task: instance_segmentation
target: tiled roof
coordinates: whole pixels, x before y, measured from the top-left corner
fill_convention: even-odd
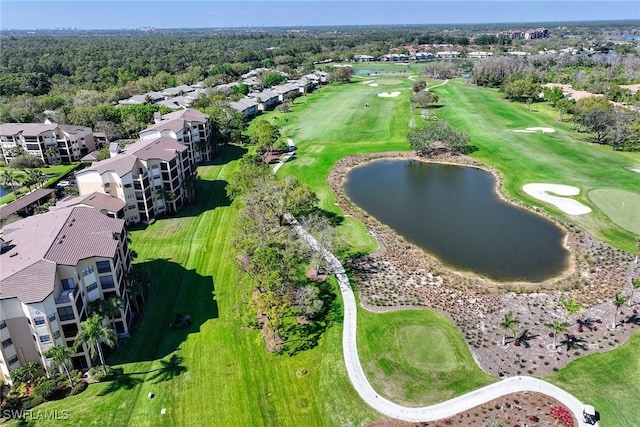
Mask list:
[[[32,216],[8,225],[0,230],[4,243],[10,248],[0,255],[0,299],[11,298],[18,298],[25,303],[40,302],[54,291],[56,264],[76,266],[79,260],[97,256],[110,258],[114,257],[119,243],[114,238],[114,233],[121,233],[124,226],[124,220],[110,218],[102,214],[96,209],[89,207],[70,207]]]
[[[247,97],[243,97],[237,101],[229,103],[230,107],[238,111],[244,111],[250,108],[252,108],[258,105],[256,101],[254,99]]]
[[[33,123],[5,123],[0,125],[0,135],[12,135],[21,134],[29,136],[37,136],[44,132],[48,131],[52,131],[56,129],[59,125],[55,124]]]
[[[170,130],[175,133],[176,133],[185,128],[185,120],[181,118],[177,118],[173,119],[164,119],[160,122],[152,125],[145,129],[140,132],[140,134],[144,133],[150,130],[155,130],[159,132],[166,130]],[[178,113],[185,110],[179,110]]]
[[[177,111],[166,114],[162,116],[163,120],[170,120],[178,118],[191,122],[208,122],[209,116],[197,110],[188,108],[186,109]]]
[[[90,167],[77,172],[76,175],[81,175],[86,172],[94,171],[102,174],[108,171],[112,171],[116,173],[121,177],[132,171],[136,162],[136,158],[130,155],[129,156],[126,151],[119,154],[114,157],[93,163]]]
[[[187,151],[187,147],[173,139],[168,137],[161,137],[152,141],[147,141],[143,140],[134,144],[129,149],[127,146],[127,151],[131,152],[133,156],[144,160],[157,159],[168,161],[172,160],[176,155],[176,151],[181,152]]]
[[[80,260],[96,256],[112,258],[115,254],[119,242],[113,238],[114,233],[122,233],[125,220],[112,218],[102,214],[96,209],[80,207],[71,208],[70,215],[46,254],[44,258],[58,264],[67,265],[76,265]]]
[[[97,192],[90,193],[92,194],[75,196],[67,198],[57,203],[52,209],[66,208],[67,207],[81,205],[91,206],[100,210],[104,210],[115,213],[126,207],[126,202],[119,198],[110,195]]]
[[[0,208],[0,219],[8,216],[46,197],[50,198],[51,194],[56,191],[52,189],[44,189],[40,188],[24,196],[19,199],[8,204]]]

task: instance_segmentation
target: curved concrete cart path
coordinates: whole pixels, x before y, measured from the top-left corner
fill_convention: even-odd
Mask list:
[[[286,218],[301,238],[315,251],[320,252],[331,267],[337,278],[343,301],[344,318],[343,325],[343,352],[346,369],[353,387],[364,401],[375,410],[388,417],[412,422],[425,421],[434,421],[450,417],[502,396],[524,391],[543,393],[556,399],[566,406],[578,420],[578,427],[592,427],[584,422],[582,412],[585,405],[572,395],[556,386],[544,381],[532,377],[518,376],[505,379],[441,403],[424,407],[405,407],[390,401],[377,393],[370,384],[363,370],[359,357],[356,338],[357,328],[357,303],[347,275],[342,264],[332,253],[318,243],[316,239],[307,232],[293,216],[287,213]],[[279,168],[293,153],[288,153],[283,160],[273,168],[274,175]],[[289,137],[289,145],[294,143]]]
[[[379,412],[389,417],[413,422],[422,421],[434,421],[452,416],[502,396],[523,391],[530,391],[542,393],[551,396],[562,403],[574,414],[580,427],[587,427],[591,425],[582,422],[582,412],[584,404],[567,392],[547,382],[531,377],[518,376],[505,379],[455,398],[438,404],[418,408],[406,407],[394,403],[378,394],[373,388],[367,379],[359,359],[356,337],[357,327],[357,303],[347,275],[340,261],[332,254],[323,247],[309,234],[302,227],[293,217],[287,217],[296,231],[315,251],[321,252],[325,259],[330,265],[338,280],[344,307],[343,338],[343,348],[345,364],[349,378],[357,392],[366,403]]]

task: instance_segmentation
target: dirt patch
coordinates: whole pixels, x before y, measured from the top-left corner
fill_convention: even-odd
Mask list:
[[[413,154],[395,152],[353,156],[341,159],[329,176],[328,183],[337,195],[338,203],[345,213],[353,216],[367,226],[369,233],[380,243],[380,250],[372,254],[347,261],[346,266],[350,269],[363,306],[372,311],[384,311],[419,307],[432,309],[443,313],[455,324],[467,343],[478,365],[487,372],[496,376],[526,375],[543,376],[551,373],[580,356],[612,349],[625,342],[631,334],[639,329],[638,311],[640,304],[623,307],[616,330],[610,330],[614,313],[613,297],[616,293],[631,294],[630,277],[640,277],[640,263],[635,264],[633,255],[619,250],[593,238],[577,226],[562,222],[539,210],[530,208],[518,201],[508,200],[552,220],[566,231],[565,244],[570,253],[569,266],[561,276],[539,283],[516,282],[500,283],[471,274],[452,270],[354,205],[344,194],[343,183],[346,174],[351,168],[368,161],[383,158],[416,158]],[[499,326],[505,313],[511,313],[520,320],[518,334],[527,331],[529,338],[517,346],[512,336],[507,339],[508,346],[501,346],[504,331]],[[490,171],[497,177],[497,193],[504,199],[501,174],[469,157],[442,155],[428,161],[477,167]],[[567,334],[578,338],[574,343],[562,334],[557,342],[567,341],[560,352],[547,349],[553,342],[547,323],[566,319],[569,324]],[[575,298],[583,307],[580,312],[567,318],[560,301]],[[592,322],[596,329],[580,327],[578,320]],[[640,303],[640,294],[635,300]]]
[[[565,407],[556,400],[543,394],[531,392],[521,392],[501,397],[446,419],[430,422],[413,423],[387,419],[367,424],[367,427],[439,427],[454,426],[461,427],[489,425],[492,420],[499,421],[501,425],[506,427],[519,426],[539,427],[559,425],[557,417],[559,412],[563,410],[571,414]],[[573,425],[577,425],[575,417],[571,416]]]

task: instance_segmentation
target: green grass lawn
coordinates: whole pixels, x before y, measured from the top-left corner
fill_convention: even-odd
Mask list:
[[[600,426],[605,427],[636,427],[640,418],[640,410],[638,406],[638,397],[640,390],[640,359],[637,354],[640,347],[640,333],[635,333],[630,340],[619,348],[609,352],[591,355],[578,359],[546,379],[555,384],[565,389],[587,404],[592,404],[601,414]]]
[[[440,314],[425,310],[407,310],[385,313],[372,313],[360,310],[358,314],[358,349],[365,373],[376,391],[395,402],[409,406],[422,406],[441,402],[496,381],[496,379],[480,370],[474,361],[464,341],[452,323]]]
[[[609,217],[609,219],[621,227],[640,236],[640,194],[622,190],[614,189],[601,188],[592,190],[588,194],[590,200]]]
[[[150,426],[161,425],[200,426],[276,426],[357,425],[379,417],[360,400],[348,381],[342,357],[340,320],[328,328],[318,347],[294,356],[279,356],[268,353],[257,331],[246,329],[243,314],[250,290],[240,281],[230,247],[235,209],[224,194],[225,179],[236,167],[236,162],[224,154],[242,152],[230,146],[217,161],[220,165],[200,167],[199,204],[182,210],[174,217],[159,220],[150,226],[131,232],[132,247],[139,255],[135,262],[148,266],[154,278],[153,288],[147,302],[147,309],[134,336],[109,358],[109,363],[121,366],[127,374],[116,381],[91,385],[85,393],[39,407],[43,409],[69,410],[69,426]],[[169,330],[168,326],[175,312],[189,313],[194,321],[187,330]],[[149,392],[156,394],[152,401],[147,398]],[[167,408],[167,415],[160,415],[161,408]]]
[[[56,165],[39,168],[49,178],[45,184],[45,188],[58,181],[71,172],[80,166],[79,162],[74,164],[66,164]],[[27,176],[26,172],[4,166],[0,166],[0,176],[5,170],[9,170],[14,177],[14,180],[21,183]],[[0,205],[8,203],[16,199],[13,193],[10,193],[0,198]],[[28,192],[28,188],[24,187],[20,187],[18,190],[19,196]],[[10,185],[7,190],[11,191]],[[1,183],[5,186],[4,182]]]
[[[381,417],[362,402],[349,383],[342,359],[340,321],[330,326],[317,347],[292,357],[268,354],[257,331],[247,330],[243,316],[250,289],[240,281],[229,245],[236,209],[224,195],[224,186],[244,149],[228,145],[214,165],[199,167],[199,205],[185,208],[176,215],[132,232],[132,247],[139,255],[135,262],[149,266],[155,279],[146,311],[133,337],[110,356],[110,363],[121,365],[126,374],[116,381],[91,385],[85,393],[38,408],[69,410],[71,425],[151,425],[274,426],[359,425]],[[499,169],[505,176],[507,193],[537,205],[519,189],[525,182],[554,182],[575,185],[584,190],[579,199],[592,206],[586,192],[603,184],[638,193],[632,182],[638,175],[624,168],[640,164],[637,154],[614,153],[606,148],[587,145],[565,124],[556,122],[554,112],[536,104],[529,113],[524,105],[506,103],[496,91],[465,86],[464,82],[453,81],[435,90],[443,103],[437,114],[470,133],[477,150],[473,155]],[[411,118],[420,118],[409,110],[411,80],[385,77],[377,80],[379,88],[356,82],[341,86],[329,85],[294,102],[290,113],[271,112],[262,117],[282,125],[284,136],[293,138],[299,150],[293,160],[282,168],[278,175],[292,174],[316,190],[323,209],[343,216],[325,180],[339,158],[356,153],[407,150],[406,136]],[[459,334],[448,321],[430,312],[413,310],[386,314],[359,313],[359,349],[375,388],[392,399],[414,405],[439,401],[492,381],[474,366]],[[591,403],[613,420],[640,420],[637,406],[629,400],[638,394],[637,357],[640,340],[637,336],[619,350],[583,359],[558,372],[552,379]],[[614,225],[598,209],[589,217],[568,219],[612,243],[628,248],[630,233]],[[345,255],[372,251],[376,245],[364,226],[348,216],[339,228],[351,246]],[[168,326],[175,312],[191,313],[193,324],[188,330],[168,330]],[[516,134],[508,130],[536,126],[555,127],[556,134]],[[377,92],[402,91],[398,98],[379,98]],[[632,374],[608,375],[599,373],[615,369],[615,365]],[[605,389],[607,403],[590,398]],[[585,368],[575,368],[579,362],[592,364]],[[549,211],[564,218],[560,213],[545,205]],[[160,415],[161,408],[167,408],[167,415]],[[150,391],[156,398],[146,399]]]

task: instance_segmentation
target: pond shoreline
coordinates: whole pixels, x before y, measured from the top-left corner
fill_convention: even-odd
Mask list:
[[[498,171],[467,156],[443,155],[428,159],[421,158],[410,152],[386,152],[351,156],[339,160],[329,175],[327,182],[336,195],[340,208],[367,226],[369,232],[381,246],[375,253],[346,262],[354,275],[356,289],[360,295],[362,307],[372,311],[385,311],[411,308],[429,308],[443,313],[458,327],[480,367],[492,375],[506,375],[527,374],[537,376],[549,374],[581,355],[612,349],[624,342],[639,325],[625,322],[615,334],[616,340],[605,338],[606,325],[613,318],[612,297],[617,293],[622,293],[630,275],[640,274],[639,264],[633,264],[633,256],[594,239],[581,229],[505,195],[502,176]],[[473,167],[492,173],[496,180],[495,191],[502,200],[542,216],[560,227],[565,233],[564,245],[569,252],[569,265],[560,275],[539,283],[517,282],[498,282],[467,272],[456,271],[444,265],[419,247],[407,241],[358,207],[346,196],[343,186],[348,171],[370,161],[383,159],[413,159],[426,162]],[[552,341],[544,324],[564,316],[560,300],[574,297],[585,309],[569,319],[573,324],[570,333],[574,333],[576,320],[581,317],[599,319],[605,324],[598,330],[582,334],[590,346],[578,352],[552,353],[545,347]],[[521,320],[520,327],[538,335],[527,351],[528,363],[523,363],[520,348],[512,345],[499,351],[503,333],[498,325],[506,312],[511,312]]]

